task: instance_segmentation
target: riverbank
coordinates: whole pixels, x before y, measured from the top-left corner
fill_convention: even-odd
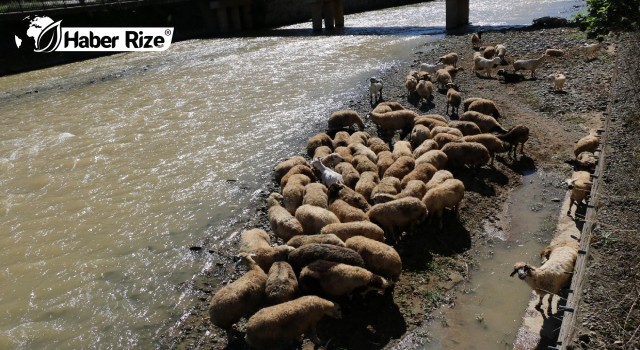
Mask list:
[[[429,233],[410,237],[398,246],[405,268],[391,298],[372,296],[350,305],[343,320],[324,320],[318,331],[322,341],[332,339],[329,348],[354,349],[411,348],[428,339],[426,334],[415,334],[431,317],[434,310],[444,305],[455,306],[458,283],[467,279],[479,260],[479,247],[491,246],[493,238],[485,234],[486,223],[496,223],[512,190],[520,185],[522,174],[540,170],[551,174],[552,182],[548,186],[563,187],[562,180],[570,176],[573,167],[565,162],[572,159],[573,144],[591,129],[597,127],[608,103],[610,79],[618,42],[612,38],[594,60],[587,60],[579,47],[588,42],[583,34],[572,28],[488,31],[483,37],[485,44],[506,44],[509,59],[538,57],[547,47],[559,48],[565,50],[565,56],[546,61],[537,71],[538,80],[529,79],[517,84],[503,84],[494,78],[478,78],[471,71],[472,52],[468,35],[452,36],[420,48],[414,61],[396,66],[378,75],[385,81],[384,100],[397,101],[421,114],[432,113],[445,114],[445,95],[437,93],[432,104],[420,105],[408,100],[403,86],[404,76],[422,62],[434,63],[443,54],[453,51],[462,55],[461,65],[466,70],[457,77],[464,98],[477,96],[496,100],[504,117],[499,121],[506,127],[524,123],[531,129],[531,137],[525,148],[525,155],[514,161],[504,155],[498,157],[495,168],[484,167],[478,174],[455,174],[464,181],[467,190],[461,208],[461,219],[459,223],[451,218],[445,221],[445,228],[439,231],[422,225],[416,231]],[[191,349],[206,348],[220,349],[227,347],[227,339],[222,331],[210,325],[207,320],[208,300],[222,284],[240,276],[232,267],[231,257],[237,249],[237,238],[226,246],[203,246],[203,254],[212,254],[212,268],[194,282],[193,290],[202,302],[187,315],[163,337],[162,347]],[[259,227],[269,230],[265,207],[260,207],[238,230]],[[561,71],[569,78],[563,92],[555,92],[545,77],[557,70]],[[348,107],[364,115],[372,109],[365,91],[360,99],[348,102]],[[245,348],[240,332],[228,348]],[[271,182],[259,194],[264,200],[270,192],[278,188]],[[375,127],[368,120],[365,128],[375,135]],[[553,231],[539,238],[550,242]],[[293,150],[291,155],[302,154],[303,150]],[[531,203],[543,206],[552,205],[548,203]]]

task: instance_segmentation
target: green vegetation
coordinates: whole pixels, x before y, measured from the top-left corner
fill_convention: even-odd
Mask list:
[[[626,1],[612,0],[586,0],[587,4],[587,8],[585,12],[577,14],[575,20],[581,30],[586,31],[588,36],[593,38],[599,35],[607,34],[610,30],[635,31],[640,29],[640,0],[630,0]]]

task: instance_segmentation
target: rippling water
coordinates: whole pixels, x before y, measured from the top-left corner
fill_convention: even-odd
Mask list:
[[[346,16],[346,27],[339,36],[311,35],[310,23],[279,28],[266,36],[185,41],[173,44],[168,52],[121,54],[0,78],[0,218],[0,349],[151,348],[160,332],[178,318],[193,303],[185,285],[207,262],[187,249],[212,235],[222,240],[228,235],[224,223],[244,215],[277,161],[302,149],[307,137],[323,128],[327,116],[364,91],[368,77],[411,58],[414,50],[428,41],[441,38],[444,25],[444,1],[435,2]],[[471,20],[475,26],[528,24],[534,18],[549,14],[568,16],[581,1],[511,1],[505,4],[484,0],[471,2]]]

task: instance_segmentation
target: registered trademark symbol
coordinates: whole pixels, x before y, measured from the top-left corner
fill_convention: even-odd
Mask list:
[[[171,30],[170,29],[166,29],[165,31],[165,35],[168,36],[172,35],[171,34]]]

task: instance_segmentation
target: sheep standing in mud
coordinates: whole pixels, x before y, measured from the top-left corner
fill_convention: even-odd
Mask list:
[[[422,200],[428,212],[429,220],[431,220],[435,217],[437,217],[439,221],[439,227],[442,228],[442,216],[445,208],[451,208],[456,214],[456,218],[459,218],[459,204],[463,198],[465,189],[464,185],[460,180],[454,179],[448,179],[441,184],[436,186],[428,191],[425,195]]]

